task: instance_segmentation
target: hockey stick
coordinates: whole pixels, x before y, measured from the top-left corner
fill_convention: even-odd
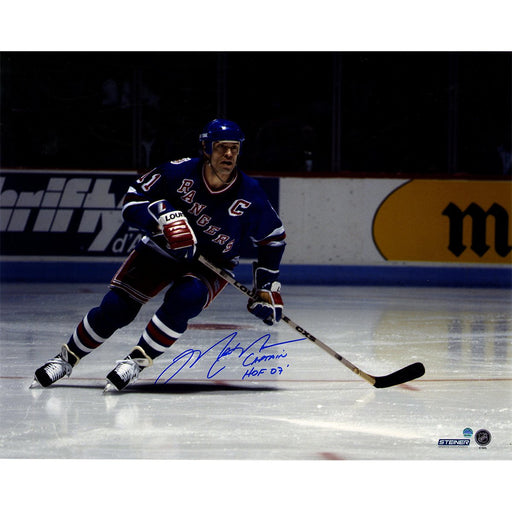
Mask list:
[[[335,351],[330,347],[308,332],[285,315],[283,315],[282,320],[298,332],[307,338],[339,361],[354,373],[364,379],[376,388],[385,388],[398,385],[420,377],[424,375],[425,371],[424,365],[420,362],[414,363],[392,373],[384,376],[373,376],[363,371]],[[254,298],[258,298],[256,293],[237,281],[234,277],[224,270],[215,266],[207,260],[200,254],[197,260],[221,277],[230,284],[249,297]]]

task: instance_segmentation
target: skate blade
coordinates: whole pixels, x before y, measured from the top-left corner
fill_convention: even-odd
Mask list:
[[[110,382],[108,380],[107,383],[103,391],[103,394],[105,394],[109,393],[113,391],[118,391],[117,387]]]
[[[30,386],[29,385],[29,389],[33,389],[35,388],[42,387],[36,378],[34,378],[34,379]]]

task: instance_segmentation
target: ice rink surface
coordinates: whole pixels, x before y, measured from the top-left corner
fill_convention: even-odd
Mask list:
[[[204,314],[193,320],[187,333],[151,367],[144,370],[139,381],[122,392],[103,394],[106,373],[131,349],[159,302],[158,298],[144,307],[135,321],[78,364],[71,376],[46,389],[29,389],[35,369],[58,352],[84,314],[101,300],[107,286],[99,284],[45,284],[5,283],[1,285],[0,352],[0,459],[28,459],[37,465],[39,459],[125,461],[336,461],[510,461],[512,457],[512,298],[510,289],[449,288],[288,286],[282,291],[288,316],[354,364],[372,375],[385,375],[419,360],[427,367],[423,378],[392,388],[376,389],[284,323],[269,328],[246,312],[246,298],[229,286]],[[470,477],[478,479],[478,471]]]

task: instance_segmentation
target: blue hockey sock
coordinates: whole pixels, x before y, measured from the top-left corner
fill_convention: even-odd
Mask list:
[[[200,280],[193,278],[186,278],[175,284],[167,291],[163,304],[155,313],[145,329],[138,343],[141,348],[153,359],[163,354],[187,329],[189,320],[199,314],[207,303],[208,295],[207,287]]]
[[[97,348],[118,329],[127,325],[133,321],[140,309],[142,305],[132,299],[123,292],[113,289],[105,295],[100,306],[92,309],[89,312],[78,325],[69,340],[68,346],[71,351],[81,358]]]

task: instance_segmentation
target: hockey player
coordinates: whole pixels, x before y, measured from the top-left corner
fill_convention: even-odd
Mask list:
[[[80,360],[101,345],[119,329],[131,323],[145,303],[166,288],[162,303],[148,323],[135,347],[107,376],[106,390],[113,388],[122,389],[137,379],[141,370],[153,364],[153,360],[163,354],[186,330],[190,320],[211,304],[227,283],[196,260],[195,255],[201,254],[218,266],[230,271],[237,265],[242,241],[248,238],[257,248],[257,261],[253,263],[253,285],[259,296],[259,300],[249,299],[249,311],[270,325],[281,319],[283,305],[280,293],[279,268],[285,245],[285,232],[281,221],[257,182],[237,169],[237,162],[244,139],[243,133],[234,122],[216,118],[206,126],[199,136],[202,153],[201,158],[188,158],[163,164],[138,179],[127,191],[122,212],[125,222],[142,230],[145,236],[115,274],[101,303],[86,314],[58,355],[36,370],[34,383],[46,387],[70,373]]]

